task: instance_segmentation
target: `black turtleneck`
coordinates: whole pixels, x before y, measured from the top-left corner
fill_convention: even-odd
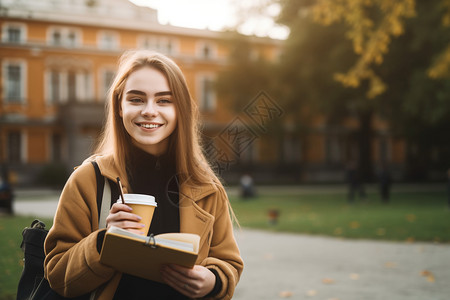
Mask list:
[[[157,234],[169,232],[180,232],[179,211],[178,183],[176,176],[176,166],[174,156],[167,154],[157,157],[149,154],[137,148],[133,148],[128,170],[131,193],[154,195],[157,204],[149,231],[149,233]],[[143,295],[149,295],[148,299],[189,299],[167,285],[126,274],[123,275],[113,300],[122,299],[143,299]]]
[[[157,204],[149,231],[149,233],[157,234],[171,232],[179,232],[179,228],[178,185],[176,174],[176,166],[174,157],[169,154],[165,154],[161,156],[157,157],[147,153],[137,148],[134,148],[132,154],[128,172],[131,191],[133,193],[154,195]]]

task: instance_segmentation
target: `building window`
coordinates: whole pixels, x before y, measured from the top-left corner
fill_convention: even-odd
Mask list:
[[[140,48],[152,50],[157,51],[163,53],[167,55],[172,55],[176,54],[177,50],[177,42],[175,39],[157,36],[142,36],[138,37],[138,47]]]
[[[102,91],[101,89],[102,94],[100,96],[101,99],[106,99],[106,96],[111,86],[115,76],[115,72],[111,70],[104,70],[102,73],[101,79],[102,85]]]
[[[20,103],[24,102],[25,96],[25,67],[24,63],[18,62],[7,62],[3,64],[4,75],[5,73],[4,82],[5,91],[4,89],[4,95],[6,102],[13,103]]]
[[[23,160],[21,159],[22,147],[22,137],[21,132],[17,131],[12,131],[8,133],[7,139],[8,161],[8,162],[13,163],[19,163]]]
[[[24,43],[26,39],[26,26],[25,24],[17,23],[9,23],[11,24],[6,23],[3,28],[2,39],[2,41],[9,43]]]
[[[59,31],[54,31],[52,35],[52,44],[56,46],[60,46],[62,45],[62,41],[61,34]]]
[[[199,42],[197,45],[197,56],[202,59],[208,60],[215,59],[217,56],[217,48],[215,44],[210,42]]]
[[[108,32],[104,31],[99,33],[98,44],[99,42],[99,48],[105,50],[117,50],[119,47],[119,35],[113,32]]]
[[[72,48],[79,46],[81,39],[80,35],[81,35],[80,31],[73,28],[63,27],[57,27],[53,28],[50,28],[49,33],[49,43],[54,46],[61,47],[61,46],[65,47]]]
[[[72,71],[71,70],[68,74],[68,98],[69,102],[73,102],[77,99],[76,86],[76,73]]]
[[[54,104],[81,101],[89,101],[93,100],[93,90],[92,77],[89,70],[72,68],[68,69],[61,69],[53,66],[46,74],[46,95],[47,103],[51,105]]]
[[[59,102],[60,100],[60,84],[61,86],[60,74],[58,71],[54,70],[53,69],[50,73],[50,102],[54,104]]]
[[[326,137],[326,157],[327,163],[332,164],[341,163],[342,161],[342,146],[338,136],[336,135],[331,135]]]
[[[67,38],[67,46],[72,47],[78,46],[77,45],[77,36],[75,32],[73,31],[69,31]]]
[[[302,153],[301,148],[301,142],[299,138],[295,136],[289,135],[284,138],[283,147],[283,154],[284,162],[287,163],[299,163],[301,160]]]
[[[199,82],[199,106],[201,111],[210,112],[214,111],[216,107],[216,97],[214,89],[214,81],[212,77],[213,76],[201,76]]]
[[[21,41],[21,32],[20,28],[10,27],[8,29],[8,39],[7,37],[8,42],[15,43],[20,43]]]

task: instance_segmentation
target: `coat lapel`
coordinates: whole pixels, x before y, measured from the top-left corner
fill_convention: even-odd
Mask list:
[[[191,187],[184,185],[180,187],[179,209],[180,213],[180,232],[187,233],[194,233],[200,235],[200,249],[205,249],[204,243],[210,243],[214,220],[214,216],[202,209],[196,202],[210,193],[201,192],[201,189],[197,188],[192,189]]]

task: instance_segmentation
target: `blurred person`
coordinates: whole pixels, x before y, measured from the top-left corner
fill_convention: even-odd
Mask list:
[[[355,195],[358,194],[360,198],[365,200],[366,199],[366,195],[359,168],[357,163],[353,160],[348,163],[347,167],[347,171],[348,193],[348,203],[353,204],[355,199]]]
[[[45,242],[45,274],[52,288],[61,295],[72,297],[88,294],[95,291],[95,299],[103,300],[118,299],[187,299],[194,298],[231,299],[243,268],[243,263],[233,233],[232,222],[234,217],[225,190],[205,158],[200,146],[197,128],[198,114],[196,103],[190,95],[184,76],[178,66],[167,57],[157,53],[142,50],[125,53],[121,58],[117,75],[112,85],[108,99],[107,118],[103,134],[93,155],[74,171],[68,180],[62,193],[52,227]],[[106,229],[98,229],[96,197],[96,179],[91,160],[95,160],[104,176],[113,180],[120,176],[125,193],[149,194],[155,196],[158,204],[148,233],[181,232],[195,233],[201,236],[199,254],[195,267],[191,269],[175,265],[164,266],[161,271],[165,284],[147,280],[119,272],[100,263],[100,252]],[[113,225],[137,233],[141,230],[140,217],[134,214],[129,206],[121,203],[114,203],[106,220],[107,228]]]
[[[447,186],[448,192],[448,199],[447,206],[450,211],[450,167],[447,171],[447,175],[448,181],[447,185],[449,186]]]
[[[10,180],[10,176],[7,165],[5,164],[1,166],[0,179],[0,207],[4,207],[5,208],[7,213],[9,214],[13,214],[13,205],[14,195]]]
[[[389,203],[390,197],[390,191],[392,183],[389,169],[386,163],[383,163],[380,170],[379,177],[379,181],[380,189],[381,199],[383,203]]]
[[[241,197],[245,199],[248,198],[254,197],[255,195],[253,178],[248,174],[246,173],[247,174],[243,174],[240,179],[241,191]]]

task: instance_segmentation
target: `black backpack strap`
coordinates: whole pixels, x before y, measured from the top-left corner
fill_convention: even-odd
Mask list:
[[[110,179],[108,179],[111,191],[111,198],[110,207],[119,199],[119,195],[120,195],[119,189],[117,183]]]
[[[101,173],[97,163],[95,162],[97,161],[91,161],[91,162],[94,167],[96,176],[97,188],[96,198],[97,202],[98,213],[98,217],[100,218],[101,206],[102,206],[103,192],[105,182],[105,178],[104,177]]]

